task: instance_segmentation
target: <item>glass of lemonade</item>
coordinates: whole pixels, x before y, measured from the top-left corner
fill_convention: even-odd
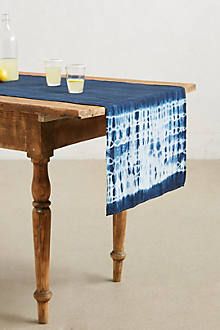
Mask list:
[[[66,77],[68,89],[69,93],[75,93],[80,94],[78,93],[83,93],[85,77],[85,72],[86,66],[83,64],[71,64],[66,66]]]
[[[61,84],[61,78],[62,66],[63,60],[59,59],[50,59],[45,61],[45,67],[46,77],[46,81],[48,86],[60,86]]]

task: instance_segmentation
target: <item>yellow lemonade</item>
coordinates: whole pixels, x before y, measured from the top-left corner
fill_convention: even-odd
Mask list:
[[[18,70],[18,66],[17,59],[15,58],[0,58],[0,69],[2,69],[5,73],[6,71],[6,77],[5,81],[11,81],[18,80],[19,78]]]
[[[47,84],[49,86],[59,86],[61,83],[61,68],[57,66],[49,66],[45,68],[46,72],[46,76]]]
[[[69,78],[68,77],[67,82],[69,93],[81,93],[83,92],[84,84],[84,79],[80,78],[76,79],[77,78],[72,79],[74,78]]]

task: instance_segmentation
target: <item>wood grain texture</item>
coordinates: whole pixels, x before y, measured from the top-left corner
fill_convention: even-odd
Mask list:
[[[146,80],[140,80],[123,78],[119,78],[103,77],[98,77],[88,76],[85,78],[93,80],[100,80],[122,82],[132,83],[136,83],[150,85],[156,85],[175,86],[179,86],[185,88],[186,92],[186,93],[190,93],[196,90],[196,84],[194,83],[175,82],[154,81]]]
[[[18,112],[29,113],[40,115],[40,121],[46,121],[42,119],[44,115],[48,118],[50,116],[54,118],[67,116],[73,118],[82,118],[80,119],[88,118],[96,116],[105,115],[105,108],[99,106],[85,105],[62,102],[49,101],[28,99],[24,98],[12,97],[4,96],[0,96],[0,110],[8,110],[12,109]]]
[[[25,115],[21,113],[19,113],[12,111],[0,111],[0,148],[10,149],[24,151],[26,150],[27,138],[27,119]],[[28,119],[31,120],[31,114]]]
[[[116,282],[120,282],[121,280],[123,261],[125,259],[126,255],[124,251],[124,246],[126,227],[127,215],[127,211],[123,211],[119,213],[114,215],[113,216],[113,251],[111,252],[111,256],[113,260],[113,281]]]
[[[48,122],[39,122],[37,115],[25,113],[19,113],[10,110],[0,112],[0,148],[15,150],[26,151],[29,158],[41,159],[43,157],[51,157],[54,150],[62,147],[84,141],[103,136],[106,134],[106,123],[105,116],[100,116],[92,118],[89,118],[82,120],[78,118],[61,118],[52,120]]]
[[[32,159],[33,165],[33,173],[32,192],[34,201],[33,202],[33,234],[34,240],[35,260],[36,282],[37,287],[33,297],[37,300],[38,306],[38,321],[43,324],[48,323],[48,303],[51,298],[52,294],[49,288],[49,272],[50,250],[50,238],[51,218],[50,203],[49,199],[50,195],[50,183],[48,175],[48,159],[40,160],[41,161]]]
[[[51,132],[50,137],[53,138],[53,148],[56,149],[69,145],[84,141],[107,135],[106,134],[106,123],[105,116],[97,116],[99,117],[89,118],[82,120],[77,118],[73,119],[67,119],[57,120],[53,122],[47,123],[49,128],[51,128]]]
[[[47,121],[50,116],[54,118],[66,116],[83,119],[98,116],[105,115],[105,108],[100,106],[86,105],[76,104],[64,102],[47,101],[13,97],[4,96],[0,96],[0,110],[14,110],[18,112],[26,112],[39,115],[41,121],[44,121],[44,115]],[[188,94],[196,89],[196,85],[192,83],[161,82],[155,81],[136,80],[130,79],[111,78],[105,77],[94,77],[88,76],[87,79],[102,80],[115,81],[119,82],[140,83],[145,84],[168,85],[173,85],[180,86],[184,87]],[[20,74],[39,75],[43,74],[29,73],[22,73]]]

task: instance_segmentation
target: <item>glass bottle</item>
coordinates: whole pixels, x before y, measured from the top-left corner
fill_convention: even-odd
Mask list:
[[[9,14],[6,13],[1,15],[0,36],[0,69],[4,70],[6,74],[6,81],[11,81],[18,80],[19,78],[18,71],[17,50],[17,42],[14,34],[12,30],[11,31],[10,23]]]

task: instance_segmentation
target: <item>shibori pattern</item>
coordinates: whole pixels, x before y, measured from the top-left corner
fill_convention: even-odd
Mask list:
[[[186,173],[186,98],[184,88],[179,88],[174,100],[172,93],[164,98],[159,100],[153,99],[120,106],[113,106],[108,108],[106,121],[107,139],[106,155],[107,175],[107,200],[106,211],[107,215],[114,214],[126,209],[132,208],[138,204],[161,195],[167,192],[178,188],[184,185]]]
[[[114,214],[172,190],[176,189],[184,185],[185,180],[186,142],[186,108],[185,89],[177,86],[154,85],[108,81],[85,80],[85,91],[81,94],[68,94],[65,79],[61,80],[61,86],[54,88],[48,88],[45,83],[45,77],[21,75],[19,80],[0,85],[0,95],[11,96],[34,99],[102,106],[106,108],[106,129],[107,141],[106,152],[107,174],[107,215]]]

